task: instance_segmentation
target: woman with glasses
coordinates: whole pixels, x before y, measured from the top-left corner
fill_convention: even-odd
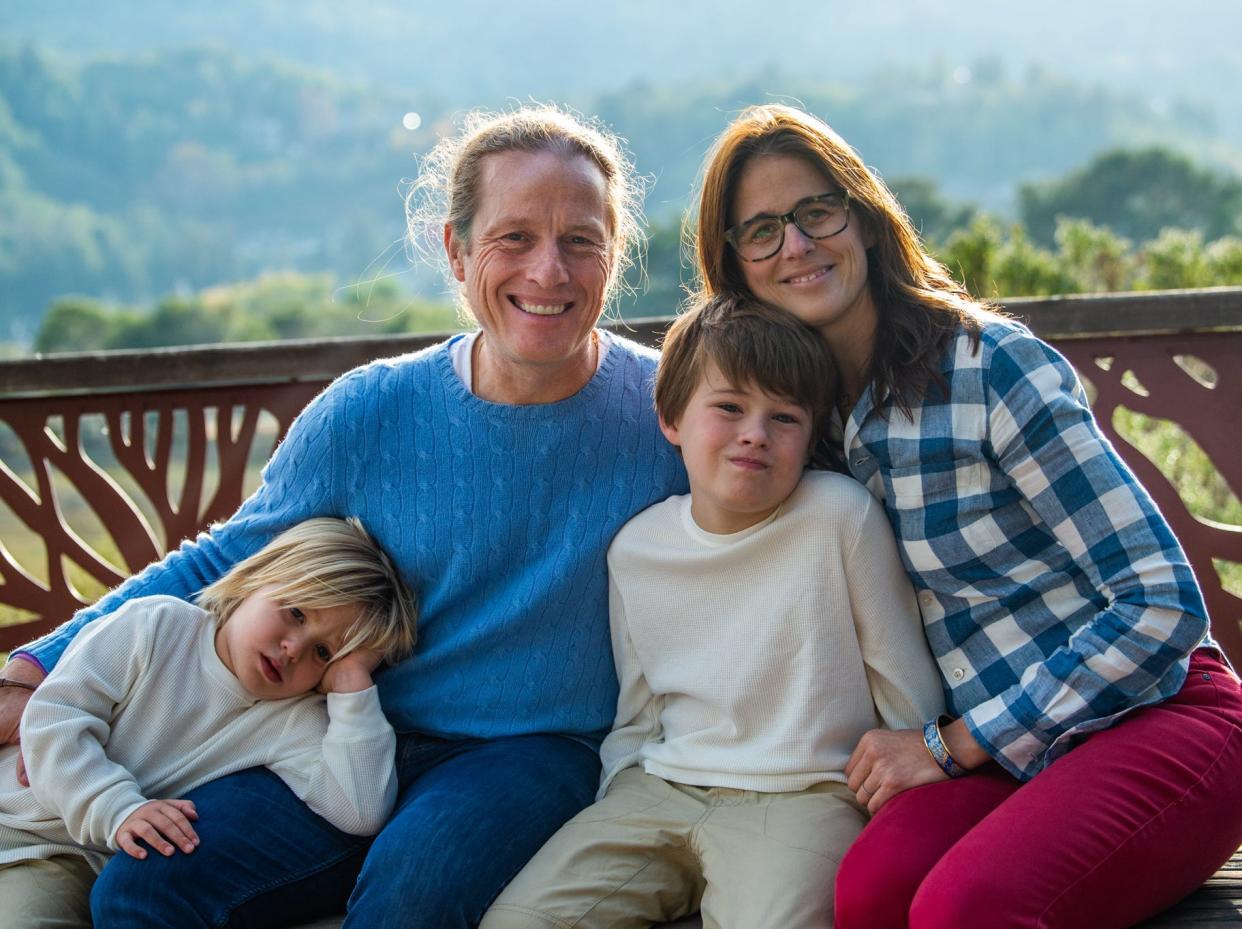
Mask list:
[[[942,675],[950,714],[905,731],[873,730],[862,739],[846,767],[850,787],[875,816],[840,866],[836,889],[836,929],[911,927],[1124,927],[1168,906],[1208,877],[1242,843],[1242,690],[1209,636],[1205,607],[1185,555],[1149,497],[1097,429],[1076,374],[1052,348],[971,298],[926,251],[894,196],[835,132],[814,116],[780,105],[748,109],[727,128],[709,155],[696,222],[702,296],[747,294],[788,311],[822,333],[839,361],[843,383],[838,440],[850,473],[883,501],[920,603],[926,634]]]

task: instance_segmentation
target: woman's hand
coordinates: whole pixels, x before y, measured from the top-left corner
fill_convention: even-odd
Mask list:
[[[46,675],[33,662],[18,658],[9,661],[0,672],[0,677],[21,684],[29,685],[30,689],[18,686],[0,686],[0,744],[20,744],[20,726],[22,715],[35,687],[39,685]],[[16,762],[18,782],[24,786],[30,786],[22,754],[19,749]]]
[[[921,729],[895,730],[875,729],[864,734],[844,768],[849,787],[874,816],[895,795],[910,788],[948,779],[925,746]],[[987,752],[979,745],[964,722],[959,719],[941,728],[941,735],[955,761],[963,768],[970,770],[989,760]]]
[[[357,649],[349,654],[332,662],[327,668],[318,688],[322,693],[347,693],[365,690],[373,686],[372,673],[380,662],[380,654],[368,649]]]
[[[948,779],[946,775],[933,760],[924,743],[921,729],[894,730],[876,729],[868,732],[861,738],[845,767],[849,787],[855,794],[860,804],[864,805],[874,815],[894,796],[913,787]]]
[[[173,843],[185,853],[192,853],[200,841],[190,822],[198,819],[194,803],[187,800],[156,800],[145,803],[127,817],[117,832],[117,844],[120,849],[136,859],[146,859],[148,852],[136,841],[141,838],[153,849],[167,857],[173,855],[176,849]]]

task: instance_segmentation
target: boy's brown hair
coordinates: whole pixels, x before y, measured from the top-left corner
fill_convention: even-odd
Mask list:
[[[812,422],[812,463],[826,467],[838,462],[827,441],[832,410],[838,394],[839,370],[824,338],[791,314],[742,295],[723,293],[695,304],[672,323],[665,336],[655,382],[655,405],[661,420],[676,426],[711,361],[733,386],[752,384],[770,395],[787,399],[810,411]]]

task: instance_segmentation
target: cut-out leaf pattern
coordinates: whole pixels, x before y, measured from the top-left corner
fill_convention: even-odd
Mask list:
[[[1163,439],[1176,430],[1192,441],[1176,445],[1183,456],[1203,454],[1213,472],[1205,481],[1220,500],[1221,511],[1234,512],[1230,502],[1242,494],[1242,333],[1192,333],[1144,338],[1111,337],[1063,340],[1056,346],[1081,371],[1092,370],[1094,412],[1101,428],[1157,503],[1184,548],[1204,592],[1215,636],[1235,664],[1242,659],[1242,565],[1242,527],[1194,514],[1203,509],[1179,468],[1183,465],[1162,449],[1159,432],[1164,420]],[[1192,499],[1184,499],[1177,486],[1180,480]],[[1106,366],[1098,363],[1103,357],[1112,361]]]
[[[1217,372],[1212,366],[1196,356],[1185,354],[1173,354],[1174,363],[1204,388],[1214,389],[1217,382]]]
[[[0,652],[51,629],[100,593],[216,521],[226,518],[240,503],[255,447],[267,453],[323,382],[55,398],[7,399],[0,402],[0,419],[6,446],[21,446],[11,465],[0,460],[0,501],[23,530],[0,536]],[[31,545],[31,538],[44,550],[16,558],[11,545]],[[31,564],[46,564],[45,577],[26,567]],[[258,429],[260,422],[268,423],[267,435]],[[78,513],[71,524],[65,513]],[[110,449],[112,462],[100,451]]]

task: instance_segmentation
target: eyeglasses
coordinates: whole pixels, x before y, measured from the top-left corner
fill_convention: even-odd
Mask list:
[[[760,216],[730,228],[725,233],[725,237],[742,259],[748,262],[761,261],[776,255],[784,245],[785,227],[792,222],[804,236],[813,239],[823,239],[837,235],[847,228],[849,219],[849,192],[841,190],[806,198],[798,202],[791,211],[779,216]]]

